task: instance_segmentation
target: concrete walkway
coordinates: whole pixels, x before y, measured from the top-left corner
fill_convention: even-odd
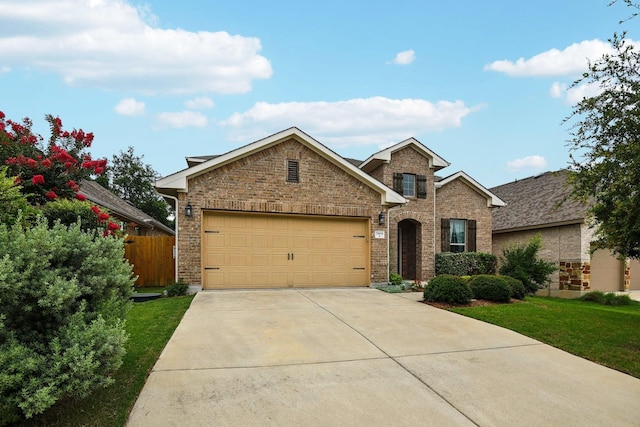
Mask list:
[[[419,303],[421,293],[389,294],[373,289],[331,289],[200,292],[196,297],[155,366],[130,415],[128,426],[456,426],[640,426],[640,380],[582,359],[513,332]]]

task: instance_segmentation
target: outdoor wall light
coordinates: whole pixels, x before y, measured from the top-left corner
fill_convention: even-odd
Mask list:
[[[193,215],[193,208],[189,201],[185,208],[185,216],[188,217],[192,217]]]
[[[384,211],[381,211],[378,216],[378,221],[379,225],[384,225],[385,223],[385,216]]]

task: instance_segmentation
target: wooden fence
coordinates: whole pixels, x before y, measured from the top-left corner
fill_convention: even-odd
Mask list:
[[[175,244],[175,236],[127,236],[125,242],[125,257],[133,266],[134,275],[138,276],[136,283],[137,286],[165,286],[171,284],[175,281],[175,260],[173,254],[173,248]]]

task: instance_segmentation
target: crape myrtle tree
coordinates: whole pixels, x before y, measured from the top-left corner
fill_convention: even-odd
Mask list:
[[[167,202],[157,193],[153,185],[159,174],[151,166],[143,162],[143,155],[139,156],[134,153],[133,147],[129,146],[126,152],[120,151],[119,155],[113,155],[111,164],[107,166],[104,174],[96,180],[101,185],[139,209],[168,227],[173,228],[173,221],[168,219],[171,213],[171,209]]]
[[[591,219],[596,231],[596,247],[609,249],[622,258],[640,258],[640,51],[632,45],[624,33],[616,34],[609,40],[613,50],[589,65],[588,69],[571,87],[587,84],[598,87],[598,94],[584,98],[576,104],[565,122],[573,122],[569,144],[571,152],[570,165],[573,194],[579,200],[589,202]],[[626,5],[634,9],[629,19],[634,18],[640,8],[640,4],[625,0]]]
[[[84,199],[78,192],[78,183],[83,178],[102,174],[107,160],[93,160],[88,151],[94,136],[81,130],[64,131],[60,119],[46,115],[51,131],[51,137],[47,143],[31,130],[32,122],[28,118],[16,123],[0,112],[0,271],[0,425],[6,425],[41,413],[61,399],[86,397],[95,389],[112,383],[111,375],[121,364],[127,337],[124,322],[134,281],[131,265],[124,259],[124,243],[117,233],[119,226],[110,220],[110,215]]]

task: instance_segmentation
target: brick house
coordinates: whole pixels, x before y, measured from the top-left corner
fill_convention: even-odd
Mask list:
[[[439,179],[434,173],[449,166],[448,162],[412,138],[375,153],[363,162],[343,158],[307,134],[293,127],[219,156],[189,157],[188,168],[156,181],[156,189],[176,205],[178,269],[178,277],[188,283],[201,285],[204,289],[270,287],[366,286],[387,283],[390,273],[398,272],[406,279],[428,280],[433,277],[435,253],[442,251],[491,251],[491,210],[505,203],[462,171]]]
[[[504,246],[515,243],[526,242],[535,235],[540,234],[543,242],[540,256],[556,264],[558,271],[552,275],[549,287],[538,292],[545,295],[565,297],[577,297],[584,293],[596,290],[606,292],[640,290],[640,262],[633,260],[617,260],[609,251],[601,250],[591,251],[591,245],[594,235],[586,220],[587,207],[571,198],[567,170],[546,173],[501,185],[489,190],[506,202],[506,206],[493,211],[493,253],[500,256]]]

